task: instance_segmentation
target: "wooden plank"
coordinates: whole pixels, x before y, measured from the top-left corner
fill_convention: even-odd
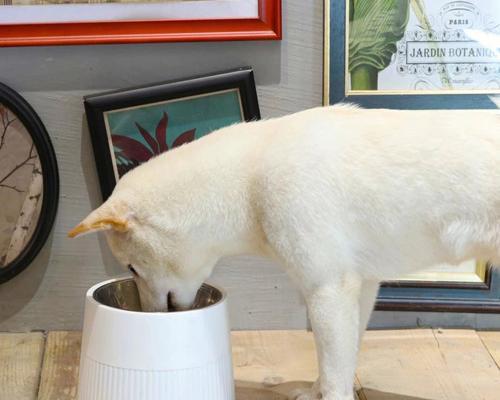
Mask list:
[[[500,332],[477,332],[487,350],[495,361],[498,367],[500,367]]]
[[[288,393],[297,388],[308,387],[313,383],[317,376],[317,369],[315,348],[312,333],[304,331],[241,331],[232,333],[233,353],[238,400],[285,400]],[[38,400],[68,400],[76,398],[81,333],[79,332],[49,332],[43,366]]]
[[[415,398],[417,392],[423,399],[434,400],[436,392],[440,395],[443,391],[439,391],[440,387],[431,376],[431,382],[423,371],[438,364],[435,360],[436,355],[439,359],[439,352],[435,351],[436,343],[434,336],[431,330],[405,331],[369,331],[365,333],[359,360],[357,374],[363,388],[363,392],[367,400],[387,400],[392,399],[391,395],[400,395],[404,400]]]
[[[78,375],[80,355],[81,337],[81,332],[69,331],[55,331],[48,334],[43,363],[40,384],[40,388],[38,396],[38,400],[71,400],[76,399],[77,393]]]
[[[241,331],[232,333],[234,371],[236,383],[236,391],[238,400],[286,400],[288,393],[295,389],[311,386],[317,377],[317,369],[315,348],[311,332],[301,331]]]
[[[447,368],[447,375],[455,381],[454,386],[465,399],[498,399],[500,392],[500,372],[492,357],[484,346],[479,336],[475,331],[467,330],[434,330],[434,334],[438,343],[438,347]]]
[[[45,340],[43,333],[39,332],[33,333],[21,333],[17,334],[7,333],[0,333],[0,399],[19,400],[35,400],[38,388],[41,365]]]
[[[366,334],[362,349],[358,371],[358,376],[367,400],[487,400],[496,400],[500,391],[500,373],[477,335],[474,331],[462,330],[435,331],[429,330],[406,330],[402,331],[371,331]]]
[[[285,400],[293,390],[301,388],[309,388],[317,378],[318,374],[316,351],[312,332],[304,331],[241,331],[232,333],[234,371],[236,383],[237,400]]]
[[[479,337],[474,331],[454,330],[407,330],[403,331],[371,331],[366,334],[363,344],[358,371],[358,377],[364,388],[359,398],[367,400],[496,400],[500,391],[500,371],[493,358],[499,361],[500,353],[500,332],[481,332]],[[238,400],[286,400],[288,393],[297,388],[309,387],[317,376],[316,354],[312,333],[304,331],[242,331],[232,333],[234,367]],[[44,338],[42,333],[14,334],[0,334],[0,399],[35,400],[39,379],[40,385],[38,400],[70,400],[76,397],[81,332],[51,332],[48,337],[41,370]]]

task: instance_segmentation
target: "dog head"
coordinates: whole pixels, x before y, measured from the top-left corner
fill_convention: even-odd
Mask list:
[[[113,194],[102,206],[95,210],[70,232],[68,236],[73,237],[99,231],[104,231],[109,245],[113,254],[122,265],[130,270],[137,285],[143,311],[167,311],[169,303],[177,309],[185,309],[190,307],[194,301],[198,289],[211,273],[218,258],[211,247],[206,238],[210,236],[194,232],[189,228],[189,224],[183,224],[181,219],[174,222],[165,212],[158,212],[158,205],[148,204],[142,193],[124,189],[118,184]]]

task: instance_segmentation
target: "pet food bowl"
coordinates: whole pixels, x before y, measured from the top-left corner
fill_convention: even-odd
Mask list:
[[[132,278],[109,280],[96,285],[87,292],[85,306],[78,399],[87,400],[234,400],[234,386],[231,356],[230,337],[225,295],[222,291],[205,283],[198,292],[195,304],[191,310],[160,313],[141,312],[137,288]]]

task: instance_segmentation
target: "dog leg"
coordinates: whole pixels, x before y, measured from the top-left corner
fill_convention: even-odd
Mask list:
[[[363,281],[360,298],[360,304],[359,343],[360,343],[369,321],[379,289],[379,283],[375,281]],[[320,379],[318,379],[313,385],[311,389],[299,389],[290,393],[290,399],[295,400],[312,400],[321,399],[320,384]],[[356,400],[358,398],[356,392],[354,395]]]
[[[334,282],[326,282],[306,293],[306,299],[312,326],[316,341],[320,374],[320,390],[323,400],[354,400],[353,394],[354,379],[361,325],[361,298],[362,280],[355,274],[347,273]]]
[[[363,281],[360,296],[359,343],[360,343],[369,321],[379,289],[379,283],[375,281]],[[294,391],[290,394],[289,398],[293,400],[312,400],[321,399],[320,384],[320,379],[317,380],[310,389],[299,389]],[[355,399],[357,399],[357,394],[355,393]]]

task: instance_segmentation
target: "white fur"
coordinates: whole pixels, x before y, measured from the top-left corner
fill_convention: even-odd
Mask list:
[[[173,293],[174,302],[183,307],[189,306],[198,287],[210,274],[218,259],[231,254],[258,253],[277,259],[295,281],[305,296],[318,348],[320,377],[315,389],[301,395],[301,399],[316,398],[319,389],[324,400],[351,400],[358,345],[373,306],[379,282],[440,263],[457,263],[471,258],[498,259],[500,244],[500,114],[496,111],[410,111],[366,110],[348,106],[336,106],[309,110],[285,117],[231,126],[162,155],[135,169],[121,179],[110,199],[83,222],[90,222],[104,216],[128,214],[129,229],[127,233],[108,231],[109,243],[116,257],[124,264],[132,264],[139,274],[137,281],[144,307],[150,311],[167,308],[167,293]]]

